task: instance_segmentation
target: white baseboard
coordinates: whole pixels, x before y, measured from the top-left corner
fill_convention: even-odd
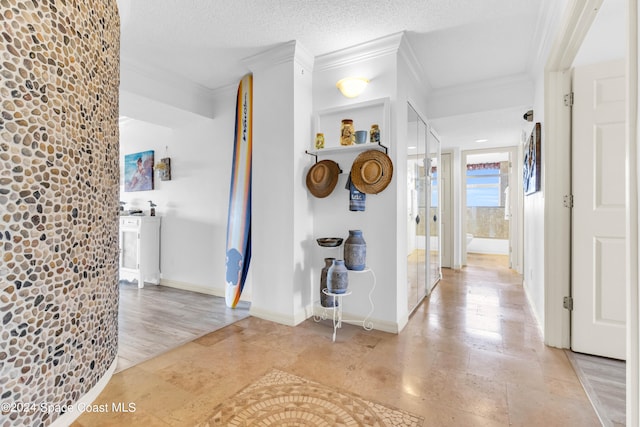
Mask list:
[[[173,288],[210,295],[218,297],[225,298],[225,290],[211,287],[204,287],[197,285],[189,283],[165,279],[161,279],[160,285]],[[251,294],[243,292],[240,301],[251,302]]]
[[[399,331],[394,333],[399,333],[405,328],[409,321],[409,315],[408,313],[404,315],[403,315],[401,319],[399,321],[397,325],[397,329]]]
[[[367,323],[371,323],[373,329],[394,334],[399,334],[399,324],[394,322],[374,318],[366,319]],[[353,314],[347,312],[343,312],[343,322],[346,323],[358,326],[362,326],[365,319],[363,316]],[[332,314],[333,309],[328,309],[314,305],[313,314],[316,316],[323,317],[328,319],[332,319],[333,313]]]
[[[249,312],[251,316],[259,318],[277,323],[283,324],[289,326],[295,326],[302,322],[297,318],[300,316],[286,316],[279,313],[261,309],[256,308],[252,305]],[[302,321],[306,320],[303,317]]]
[[[544,325],[540,318],[539,319],[538,313],[536,309],[537,308],[532,300],[526,280],[523,279],[522,285],[524,292],[526,298],[531,312],[532,312],[537,324],[540,335],[544,339],[545,335],[544,334]]]
[[[118,357],[116,356],[112,363],[99,381],[75,403],[69,407],[67,412],[63,414],[50,424],[51,427],[65,427],[71,425],[99,395],[107,385],[113,375],[117,365]]]

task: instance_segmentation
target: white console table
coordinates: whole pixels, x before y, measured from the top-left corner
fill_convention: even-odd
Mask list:
[[[139,288],[143,288],[145,282],[159,284],[160,280],[160,217],[154,216],[121,216],[119,231],[119,263],[120,279],[136,280]]]

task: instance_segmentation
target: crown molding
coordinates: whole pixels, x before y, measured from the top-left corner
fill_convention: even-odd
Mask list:
[[[404,60],[408,67],[410,72],[418,84],[422,89],[424,94],[428,94],[432,92],[433,88],[427,79],[426,74],[416,55],[414,50],[407,36],[403,32],[404,36],[401,38],[398,50],[399,57]]]
[[[177,74],[161,68],[149,66],[149,65],[127,56],[121,56],[121,70],[133,72],[147,77],[160,83],[170,86],[183,88],[183,89],[197,93],[208,93],[213,90]]]
[[[517,87],[521,85],[533,86],[533,80],[530,74],[525,72],[517,74],[474,82],[466,84],[447,86],[442,88],[434,89],[432,95],[442,96],[463,94],[483,90],[493,90],[506,87]]]
[[[238,85],[237,81],[233,83],[228,84],[216,88],[211,91],[212,98],[216,99],[220,97],[222,97],[229,94],[235,94],[237,90],[238,86]]]
[[[431,119],[468,114],[474,111],[480,112],[484,111],[527,106],[533,98],[534,92],[534,83],[532,78],[527,72],[519,74],[457,86],[450,86],[433,90],[427,98],[427,116]]]
[[[281,64],[294,61],[300,64],[301,66],[311,72],[314,67],[314,56],[299,42],[295,40],[291,40],[259,53],[246,58],[241,61],[243,65],[253,72],[258,70],[272,67]]]
[[[299,42],[297,42],[296,45],[295,59],[302,67],[308,71],[313,71],[315,63],[315,56]]]
[[[568,9],[567,5],[568,1],[548,0],[542,0],[540,7],[533,37],[531,49],[535,51],[535,55],[531,55],[528,65],[531,74],[535,75],[543,70],[555,36],[566,9]]]
[[[404,36],[404,32],[399,32],[350,47],[315,57],[315,70],[322,71],[337,68],[390,54],[397,53]]]
[[[213,112],[211,111],[212,89],[161,68],[155,68],[129,57],[122,56],[120,66],[120,91],[138,95],[182,110],[191,112],[209,118],[213,118]]]

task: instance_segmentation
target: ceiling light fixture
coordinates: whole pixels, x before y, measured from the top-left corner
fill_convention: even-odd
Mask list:
[[[364,90],[369,81],[368,79],[361,77],[349,77],[342,79],[336,83],[337,87],[344,96],[348,98],[354,98],[360,95]]]
[[[474,141],[477,143],[481,143],[488,142],[488,139],[478,139]]]

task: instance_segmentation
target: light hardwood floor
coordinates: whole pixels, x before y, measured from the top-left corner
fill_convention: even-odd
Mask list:
[[[577,353],[567,350],[567,354],[597,413],[604,427],[618,427],[626,425],[626,371],[625,362],[601,357]]]
[[[140,290],[135,283],[120,281],[119,317],[119,346],[116,373],[121,371],[232,323],[249,316],[249,304],[241,301],[235,309],[227,308],[224,299],[219,297],[162,286],[146,285]]]

